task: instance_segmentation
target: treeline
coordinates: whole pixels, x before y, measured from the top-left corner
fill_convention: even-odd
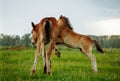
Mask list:
[[[21,37],[18,35],[10,35],[0,34],[0,46],[28,46],[26,47],[31,46],[31,39],[30,35],[32,34],[29,33],[27,34],[26,34]],[[100,44],[102,47],[107,48],[120,48],[120,35],[105,36],[97,36],[89,35],[89,37],[91,37],[93,39],[97,40]]]
[[[0,46],[28,46],[26,47],[31,46],[31,38],[29,33],[27,34],[26,34],[21,37],[18,35],[8,35],[0,34]]]
[[[100,44],[102,47],[107,48],[120,48],[120,35],[116,35],[106,36],[94,36],[90,35],[89,37],[91,37],[93,39],[97,40]]]

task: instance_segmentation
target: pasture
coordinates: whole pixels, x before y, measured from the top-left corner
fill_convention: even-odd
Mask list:
[[[95,50],[94,48],[93,52],[96,57],[98,66],[98,73],[93,73],[91,67],[91,63],[88,58],[84,55],[78,50],[77,49],[65,48],[60,47],[59,50],[61,52],[61,56],[60,58],[56,57],[54,53],[52,55],[52,69],[51,67],[52,72],[52,76],[48,76],[47,74],[43,74],[43,63],[41,55],[37,65],[37,69],[34,77],[31,77],[29,76],[34,59],[35,48],[14,49],[0,49],[0,81],[120,81],[120,49],[103,49],[105,50],[105,54],[104,55]]]

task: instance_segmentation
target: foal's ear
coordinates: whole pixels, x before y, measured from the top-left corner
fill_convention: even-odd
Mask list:
[[[62,18],[64,16],[62,15],[61,14],[59,18]]]
[[[36,26],[35,25],[32,21],[31,24],[33,28],[34,30]]]

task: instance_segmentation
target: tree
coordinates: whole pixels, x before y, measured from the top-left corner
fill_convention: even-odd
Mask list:
[[[21,45],[26,46],[30,46],[31,45],[31,41],[30,34],[26,34],[22,36],[21,41]]]

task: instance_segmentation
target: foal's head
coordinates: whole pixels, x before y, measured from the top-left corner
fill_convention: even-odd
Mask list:
[[[39,26],[38,25],[40,24],[36,24],[36,26],[33,22],[31,23],[33,30],[32,28],[31,34],[32,32],[32,36],[31,41],[33,45],[37,43],[38,38],[38,34]]]
[[[61,15],[58,20],[59,27],[60,26],[66,26],[72,30],[73,30],[73,29],[68,18],[64,16]]]

